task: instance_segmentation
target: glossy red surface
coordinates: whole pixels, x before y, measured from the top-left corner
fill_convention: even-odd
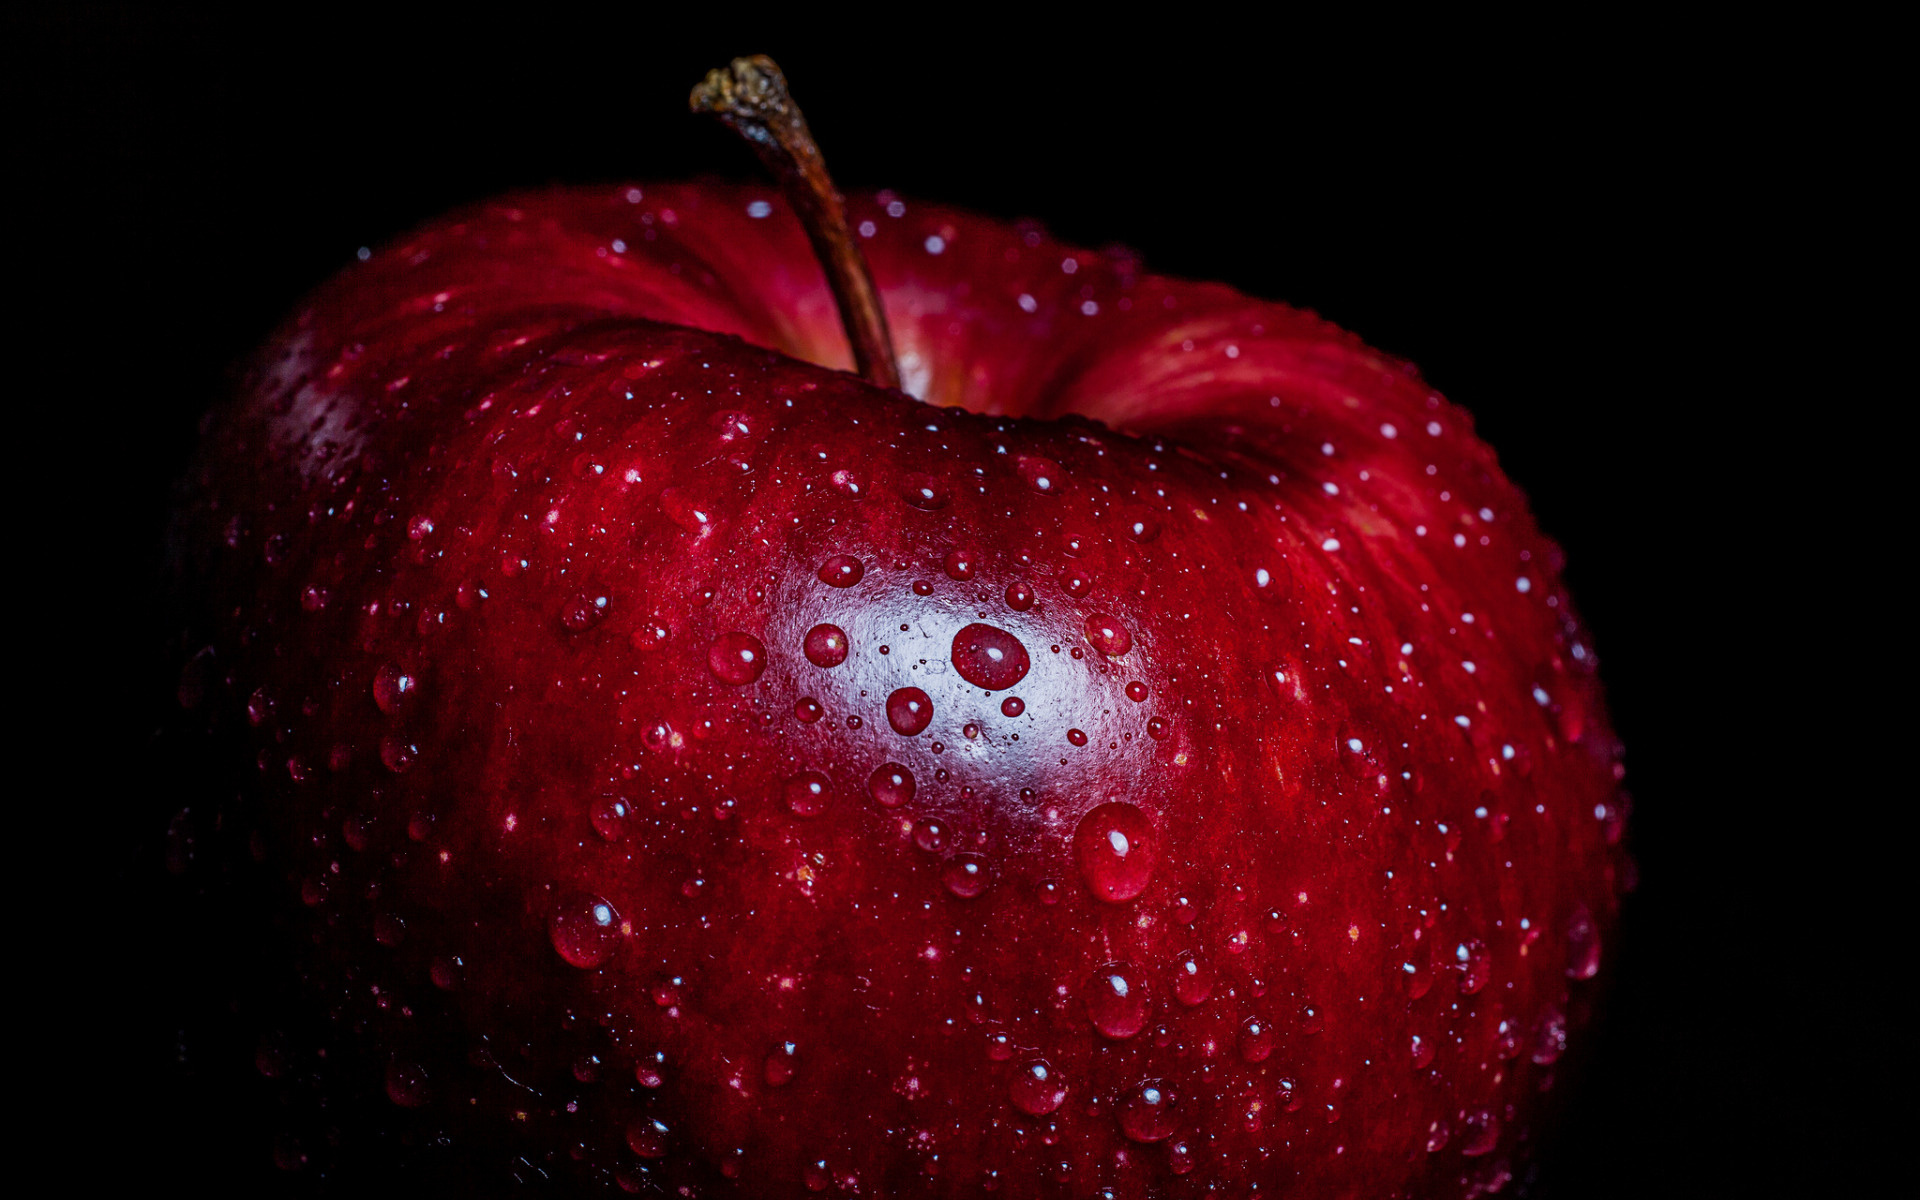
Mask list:
[[[1260,1184],[1315,1195],[1454,1194],[1510,1173],[1606,955],[1624,863],[1614,741],[1556,557],[1466,417],[1402,365],[1312,316],[933,206],[868,195],[851,200],[916,401],[845,376],[846,345],[804,238],[770,189],[640,185],[512,197],[437,222],[325,285],[266,348],[239,401],[215,418],[175,541],[211,649],[190,665],[182,698],[250,738],[257,770],[231,812],[283,886],[304,988],[332,1018],[288,1088],[379,1089],[393,1129],[607,1185],[767,1197],[831,1190],[866,1195],[1193,1195]]]

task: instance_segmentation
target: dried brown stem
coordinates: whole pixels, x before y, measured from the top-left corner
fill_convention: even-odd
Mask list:
[[[727,69],[715,69],[691,92],[692,111],[712,113],[749,142],[779,183],[805,229],[824,268],[852,348],[857,371],[869,381],[883,387],[899,388],[899,374],[884,311],[870,273],[846,220],[844,200],[833,185],[820,152],[778,66],[766,55],[734,59]]]

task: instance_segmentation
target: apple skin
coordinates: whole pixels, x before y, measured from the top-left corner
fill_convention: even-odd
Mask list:
[[[1557,559],[1468,419],[1410,369],[1306,312],[1141,272],[1131,258],[882,193],[850,199],[915,399],[848,376],[845,340],[804,236],[772,190],[699,184],[561,190],[494,201],[434,222],[321,287],[265,347],[235,400],[212,418],[171,539],[190,620],[181,704],[247,767],[218,819],[243,875],[266,881],[259,990],[239,1007],[261,1030],[258,1069],[288,1116],[283,1164],[346,1179],[383,1156],[490,1191],[518,1170],[615,1188],[721,1195],[1197,1195],[1255,1185],[1314,1197],[1495,1191],[1527,1157],[1566,1041],[1579,1039],[1627,875],[1617,746]]]

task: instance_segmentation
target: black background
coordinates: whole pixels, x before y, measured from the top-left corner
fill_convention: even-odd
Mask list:
[[[157,830],[166,813],[145,749],[171,677],[159,659],[158,543],[169,492],[227,371],[307,289],[373,244],[448,207],[515,185],[756,172],[743,146],[684,112],[687,87],[735,53],[769,52],[782,62],[843,187],[880,186],[1043,222],[1071,241],[1130,244],[1154,267],[1310,307],[1419,365],[1435,385],[1469,409],[1570,559],[1569,582],[1595,633],[1637,804],[1630,836],[1642,871],[1611,966],[1617,979],[1594,1067],[1536,1195],[1850,1193],[1912,1102],[1890,1084],[1912,1059],[1911,1002],[1872,984],[1897,973],[1902,941],[1868,933],[1894,894],[1875,851],[1904,837],[1912,788],[1871,786],[1861,768],[1912,756],[1860,702],[1859,680],[1909,659],[1886,558],[1852,549],[1893,469],[1874,457],[1905,400],[1847,371],[1887,349],[1828,268],[1876,252],[1870,221],[1882,198],[1848,133],[1870,101],[1812,72],[1846,53],[1804,29],[1775,40],[1670,25],[1448,28],[1047,28],[1005,13],[837,15],[824,30],[727,11],[704,25],[639,7],[623,18],[158,15],[115,7],[14,10],[7,19],[14,262],[12,484],[23,493],[12,568],[31,739],[19,753],[57,768],[18,797],[33,969],[21,971],[53,1060],[19,1086],[47,1090],[40,1115],[86,1181],[224,1183],[245,1175],[217,1086],[177,1057],[168,962],[153,928]]]

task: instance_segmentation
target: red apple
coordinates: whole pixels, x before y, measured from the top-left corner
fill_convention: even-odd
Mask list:
[[[286,1104],[284,1162],[352,1176],[374,1162],[495,1187],[512,1172],[684,1195],[1204,1195],[1432,1195],[1498,1189],[1528,1152],[1557,1061],[1583,1022],[1625,869],[1616,746],[1556,555],[1466,416],[1399,363],[1311,315],[925,202],[865,194],[848,207],[893,330],[906,395],[855,378],[834,301],[801,227],[775,188],[642,184],[512,196],[437,220],[321,287],[269,343],[237,399],[214,418],[174,536],[177,568],[200,598],[182,702],[248,744],[246,780],[219,818],[275,883],[291,987],[262,1027],[260,1065]]]

